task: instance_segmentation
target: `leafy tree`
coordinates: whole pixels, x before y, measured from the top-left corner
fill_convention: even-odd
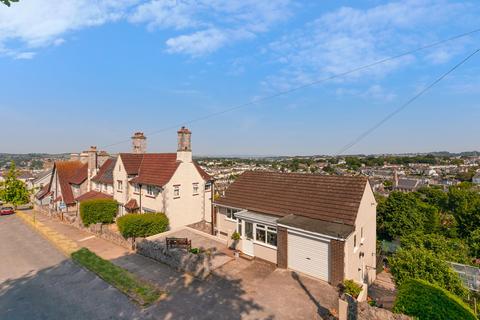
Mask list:
[[[425,249],[435,254],[437,258],[444,260],[449,261],[467,264],[471,261],[469,254],[469,248],[463,240],[459,239],[449,239],[440,234],[426,234],[419,232],[414,233],[403,236],[400,242],[401,248],[407,250],[417,248]]]
[[[418,231],[433,232],[439,228],[439,215],[438,211],[435,207],[423,202],[412,193],[392,192],[386,200],[378,203],[377,210],[377,221],[379,236],[390,240],[396,238]]]
[[[6,176],[4,181],[0,184],[0,199],[4,202],[9,203],[15,206],[25,204],[30,201],[30,192],[27,187],[23,181],[17,179],[18,173],[14,162],[12,161],[8,172]]]
[[[472,232],[471,232],[467,241],[468,241],[470,247],[470,251],[473,257],[474,256],[476,258],[480,258],[480,226],[479,228]]]
[[[460,297],[465,298],[468,294],[468,289],[465,288],[461,280],[455,271],[450,267],[448,263],[437,257],[435,253],[424,248],[413,248],[405,249],[401,248],[389,261],[391,270],[397,285],[400,286],[409,279],[422,279],[434,284],[436,284],[443,288]]]
[[[480,225],[480,194],[474,190],[455,187],[450,187],[448,194],[448,206],[452,213],[458,225],[459,234],[464,238],[468,238],[471,232],[475,231]]]
[[[0,0],[0,2],[4,4],[9,7],[10,7],[11,3],[20,1],[18,0]]]
[[[331,174],[335,173],[335,169],[332,166],[328,165],[324,167],[323,166],[322,170],[330,174]]]

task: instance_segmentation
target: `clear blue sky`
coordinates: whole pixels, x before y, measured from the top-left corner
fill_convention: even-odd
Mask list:
[[[0,112],[1,122],[0,152],[70,152],[83,150],[92,145],[102,146],[128,139],[135,130],[147,133],[149,151],[175,151],[177,130],[171,129],[155,135],[149,133],[306,83],[480,27],[480,4],[476,1],[432,1],[424,0],[389,2],[379,1],[269,1],[173,0],[155,1],[21,0],[10,8],[0,5]],[[246,154],[251,155],[332,154],[407,100],[423,87],[480,46],[480,33],[441,46],[419,52],[365,71],[189,125],[193,133],[193,150],[196,155]],[[348,153],[412,152],[480,150],[480,54],[352,149]],[[112,152],[130,150],[128,142],[107,149]]]

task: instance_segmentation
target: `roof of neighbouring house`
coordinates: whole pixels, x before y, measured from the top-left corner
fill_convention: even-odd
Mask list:
[[[368,182],[367,177],[337,176],[331,176],[312,174],[281,173],[257,171],[246,171],[226,190],[225,196],[215,201],[216,204],[284,217],[292,214],[308,218],[349,225],[354,225],[361,200]]]
[[[81,167],[79,168],[75,174],[75,175],[72,176],[69,181],[72,184],[79,185],[83,183],[86,180],[88,176],[88,164],[86,163]]]
[[[59,184],[61,189],[63,201],[67,204],[74,204],[75,201],[71,187],[72,180],[73,181],[77,182],[81,179],[85,180],[87,172],[87,165],[79,161],[59,161],[54,163],[54,172],[56,169]],[[59,201],[58,197],[54,201]]]
[[[152,185],[162,187],[171,179],[181,162],[177,160],[177,153],[156,153],[134,154],[121,153],[120,157],[128,175],[137,175],[129,182],[139,184]],[[212,178],[197,164],[193,162],[198,172],[204,180],[211,180]]]
[[[420,182],[420,181],[416,179],[400,178],[399,180],[398,178],[398,183],[395,187],[395,188],[402,189],[407,189],[412,190],[419,186]]]
[[[109,184],[113,184],[113,172],[115,165],[115,159],[110,158],[105,161],[105,162],[100,168],[98,172],[91,180],[100,183]]]
[[[88,200],[101,199],[113,199],[113,196],[100,192],[92,190],[74,199],[79,202],[80,202]]]
[[[39,201],[48,195],[52,193],[50,191],[49,193],[50,185],[51,184],[47,184],[36,193],[35,196]]]
[[[131,210],[139,208],[138,204],[137,203],[136,199],[130,199],[124,206],[126,209]]]

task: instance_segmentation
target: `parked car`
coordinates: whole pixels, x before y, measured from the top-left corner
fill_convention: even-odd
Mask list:
[[[14,208],[12,207],[1,207],[0,210],[0,215],[10,215],[15,213]]]

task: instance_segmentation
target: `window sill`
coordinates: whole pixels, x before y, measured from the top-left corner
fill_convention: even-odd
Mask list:
[[[277,247],[263,242],[261,242],[254,240],[253,243],[255,244],[259,244],[257,245],[263,246],[268,248],[277,250]]]
[[[198,193],[194,193],[193,196],[198,196],[200,194]]]
[[[233,219],[226,217],[225,220],[228,221],[232,222],[237,223],[237,220],[235,219]]]
[[[173,199],[179,199],[181,197],[179,196],[177,197],[173,197]]]
[[[117,193],[123,193],[123,191],[117,190]]]
[[[353,253],[356,253],[358,251],[359,247],[357,245],[355,248],[354,246]]]
[[[145,197],[150,198],[154,198],[152,199],[156,198],[154,195],[145,195]]]

